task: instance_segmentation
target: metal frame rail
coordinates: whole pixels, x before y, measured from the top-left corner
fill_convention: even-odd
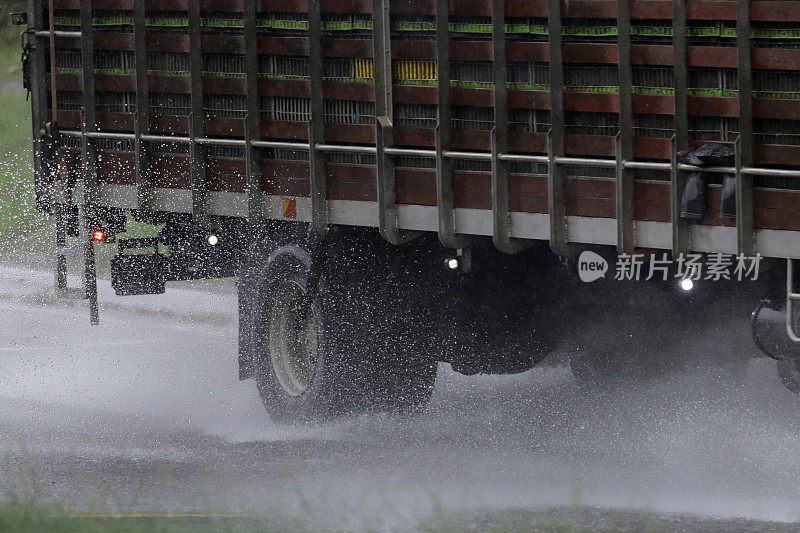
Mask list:
[[[607,168],[617,168],[616,159],[562,156],[551,158],[556,166],[593,166]],[[334,144],[316,144],[316,150],[325,153],[345,153],[377,155],[376,146]],[[781,169],[757,167],[742,167],[741,171],[744,175],[800,178],[800,170]],[[273,141],[259,140],[249,142],[253,147],[264,149],[284,149],[302,151],[309,151],[310,143],[287,141]],[[82,137],[123,140],[135,138],[134,134],[128,133],[96,132],[83,132],[76,130],[65,130],[59,133],[67,137]],[[387,147],[383,152],[390,156],[402,156],[434,159],[437,155],[436,150],[423,149],[391,148]],[[476,160],[491,161],[492,154],[488,152],[449,151],[443,151],[443,157],[450,160]],[[734,172],[735,166],[703,167],[680,163],[676,165],[678,171],[723,174],[730,174]],[[544,155],[536,155],[501,153],[497,158],[506,162],[548,163],[549,157]],[[248,143],[242,139],[205,137],[195,139],[196,144],[233,147],[245,147]],[[673,167],[670,163],[639,161],[626,161],[621,165],[627,169],[642,169],[668,171]],[[151,135],[140,135],[144,142],[187,144],[193,141],[187,136]]]

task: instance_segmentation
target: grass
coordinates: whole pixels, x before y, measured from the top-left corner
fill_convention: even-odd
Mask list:
[[[94,533],[117,532],[121,533],[170,532],[180,533],[199,532],[239,532],[289,530],[296,531],[300,528],[295,524],[271,524],[269,517],[257,517],[230,515],[186,514],[73,514],[56,507],[46,507],[23,501],[10,501],[0,505],[0,532],[29,533],[49,532],[68,533]]]
[[[536,510],[516,509],[492,510],[480,512],[436,513],[431,518],[411,522],[393,530],[454,533],[480,531],[503,533],[531,532],[536,533],[657,533],[679,530],[690,530],[728,532],[765,531],[790,531],[791,525],[743,519],[718,519],[688,516],[666,516],[640,511],[623,511],[595,508],[556,508]],[[296,519],[277,516],[190,513],[180,514],[159,513],[125,514],[109,514],[72,513],[61,508],[41,506],[25,501],[8,501],[0,504],[0,533],[32,533],[37,532],[80,533],[200,532],[313,531],[328,529],[334,531],[378,531],[387,529],[385,525],[354,527],[312,525]]]
[[[0,532],[28,533],[41,532],[76,533],[80,532],[95,533],[117,532],[121,533],[168,532],[182,533],[195,532],[308,531],[318,529],[294,519],[264,516],[197,514],[192,513],[180,514],[74,514],[57,507],[46,507],[23,501],[10,501],[0,505]],[[544,516],[531,517],[523,513],[501,512],[489,516],[465,521],[460,517],[441,514],[416,524],[408,524],[408,530],[439,532],[486,531],[502,532],[532,531],[568,533],[577,532],[586,532],[594,530],[573,520]],[[615,526],[595,529],[601,531],[620,531]],[[384,528],[376,527],[376,531]]]

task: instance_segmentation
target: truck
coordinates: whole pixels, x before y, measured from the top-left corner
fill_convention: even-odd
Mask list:
[[[53,219],[55,286],[58,296],[87,299],[92,324],[99,321],[95,248],[118,242],[111,264],[112,285],[119,295],[163,293],[167,281],[236,276],[239,303],[238,378],[255,380],[266,410],[275,422],[295,423],[374,411],[416,412],[431,398],[439,362],[465,375],[527,372],[556,350],[568,353],[571,370],[580,381],[603,383],[628,376],[648,378],[692,364],[712,364],[707,350],[684,342],[703,324],[718,327],[737,317],[751,324],[753,340],[765,355],[773,357],[785,386],[800,392],[800,330],[794,260],[800,258],[800,1],[751,0],[29,0],[27,11],[12,15],[22,32],[24,82],[31,96],[36,206]],[[158,236],[117,238],[136,221],[151,224]],[[67,267],[70,256],[78,256],[81,287],[68,287]],[[727,362],[735,365],[750,346],[735,345]]]

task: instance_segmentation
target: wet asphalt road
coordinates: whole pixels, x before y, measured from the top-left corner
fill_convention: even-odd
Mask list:
[[[441,508],[477,529],[492,523],[492,513],[540,513],[547,509],[587,509],[589,527],[618,522],[637,530],[643,512],[667,521],[654,529],[719,530],[798,530],[800,508],[800,399],[782,388],[770,360],[753,360],[742,383],[722,370],[700,369],[652,383],[597,389],[577,384],[562,364],[511,377],[462,377],[441,366],[435,396],[428,411],[411,419],[370,416],[323,426],[288,430],[275,427],[264,414],[252,381],[236,381],[236,303],[232,282],[206,284],[206,291],[170,287],[165,295],[126,300],[114,297],[106,283],[101,284],[101,326],[91,328],[83,304],[55,302],[50,293],[50,274],[4,268],[0,278],[0,495],[33,493],[75,512],[195,512],[299,517],[314,528],[416,528]],[[747,323],[736,322],[708,333],[704,341],[723,349],[752,349],[741,334]],[[782,523],[715,521],[740,518]]]

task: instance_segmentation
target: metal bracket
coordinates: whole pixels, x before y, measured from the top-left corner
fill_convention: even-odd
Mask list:
[[[399,230],[395,184],[395,171],[393,159],[386,153],[386,149],[394,146],[392,121],[393,113],[391,62],[391,24],[389,0],[373,0],[372,6],[373,24],[373,72],[375,100],[376,128],[376,178],[379,226],[380,233],[389,243],[398,244],[405,243],[419,234],[414,232],[406,232]]]
[[[529,243],[523,240],[511,238],[511,222],[509,208],[509,187],[507,167],[507,163],[499,159],[499,154],[506,152],[499,147],[497,130],[495,127],[491,133],[491,146],[492,150],[491,173],[493,229],[493,243],[497,248],[506,253],[515,254],[529,247]]]
[[[316,136],[314,124],[310,122],[308,135],[309,139],[309,157],[310,187],[312,214],[312,228],[316,233],[324,234],[328,229],[327,185],[326,182],[326,155],[316,147],[320,143]]]
[[[674,257],[687,253],[690,248],[689,240],[690,236],[689,227],[685,220],[681,217],[681,201],[683,192],[685,189],[686,178],[684,173],[679,170],[677,155],[678,151],[677,144],[677,136],[673,135],[670,140],[670,198],[672,229],[672,253]]]
[[[410,241],[420,233],[400,230],[399,227],[396,200],[394,163],[391,156],[385,153],[385,149],[393,146],[393,126],[388,116],[378,116],[376,127],[377,194],[379,214],[379,229],[382,236],[389,242],[393,244],[400,244]]]
[[[737,245],[737,252],[746,256],[754,256],[756,252],[756,246],[754,226],[754,210],[753,197],[754,189],[753,185],[754,177],[743,172],[742,149],[742,139],[739,135],[735,142],[735,171],[736,189],[735,193],[736,213]]]
[[[439,241],[446,247],[456,249],[464,247],[462,238],[455,234],[455,221],[453,187],[453,181],[452,162],[444,156],[444,142],[442,138],[441,122],[436,126],[435,135],[436,167],[435,172],[437,191],[437,213]]]
[[[548,131],[547,138],[548,160],[548,206],[550,233],[550,247],[557,254],[563,257],[569,256],[568,243],[568,225],[566,211],[566,169],[556,164],[551,131]]]
[[[634,182],[632,172],[624,167],[626,160],[623,153],[624,148],[621,133],[618,133],[615,139],[616,185],[617,248],[620,253],[634,254],[635,246],[635,239],[633,213],[633,204]]]
[[[800,300],[800,293],[794,292],[794,283],[793,279],[794,275],[793,268],[793,259],[787,259],[787,284],[786,291],[787,295],[786,308],[786,326],[787,334],[792,341],[796,343],[800,343],[800,336],[795,331],[793,325],[793,315],[794,317],[793,306],[793,302]]]

